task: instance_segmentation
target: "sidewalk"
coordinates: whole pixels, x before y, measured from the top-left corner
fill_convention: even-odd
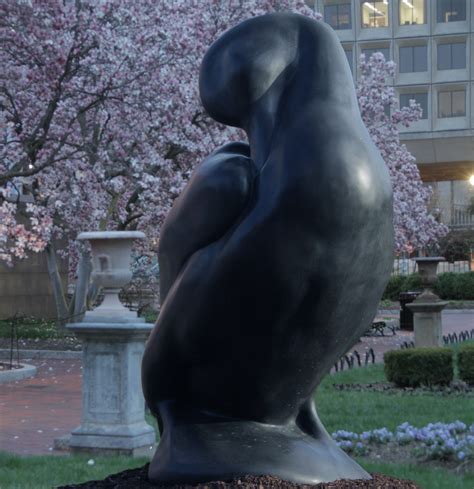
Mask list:
[[[405,342],[409,343],[414,340],[413,332],[399,330],[396,335],[392,335],[381,337],[362,337],[360,342],[355,345],[350,351],[357,350],[362,356],[362,361],[364,360],[365,352],[371,348],[374,350],[376,363],[383,362],[383,354],[387,351],[398,348]],[[458,334],[466,330],[470,332],[474,327],[474,310],[469,310],[449,310],[443,311],[442,317],[443,335],[453,334],[454,332]],[[400,314],[396,310],[387,310],[385,311],[379,311],[378,317],[389,317],[398,318]]]
[[[0,449],[22,455],[51,454],[55,438],[68,434],[80,424],[81,412],[81,398],[82,366],[80,360],[31,360],[26,362],[38,366],[37,377],[12,383],[0,385]],[[352,350],[357,349],[364,359],[366,349],[373,348],[376,354],[376,361],[381,362],[384,352],[398,347],[405,341],[412,341],[414,334],[399,330],[395,336],[375,337],[364,337]],[[456,333],[474,328],[474,310],[454,311],[456,310],[443,311],[443,334]],[[396,311],[381,311],[380,315],[386,317],[399,315]]]

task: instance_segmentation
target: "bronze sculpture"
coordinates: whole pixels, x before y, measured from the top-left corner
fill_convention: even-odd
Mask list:
[[[335,445],[318,419],[314,404],[314,393],[322,378],[370,324],[392,267],[393,247],[391,186],[388,171],[361,120],[349,67],[337,37],[329,26],[295,14],[283,13],[262,16],[243,22],[220,37],[207,52],[201,67],[200,92],[204,108],[219,122],[245,129],[250,143],[230,143],[209,156],[196,171],[167,218],[161,234],[159,256],[161,275],[162,311],[146,346],[142,370],[144,396],[160,427],[161,441],[148,473],[151,481],[165,483],[230,479],[237,476],[269,474],[304,484],[346,478],[368,478],[368,474]]]

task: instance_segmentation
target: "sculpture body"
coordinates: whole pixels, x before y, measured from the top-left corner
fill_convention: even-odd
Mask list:
[[[218,121],[245,129],[251,145],[232,143],[214,152],[196,171],[165,222],[160,243],[159,257],[162,280],[162,307],[159,319],[148,341],[142,367],[143,388],[147,403],[159,422],[162,439],[149,471],[150,478],[157,482],[192,482],[229,478],[246,474],[272,474],[288,480],[307,483],[369,476],[334,444],[317,418],[313,400],[315,389],[334,362],[354,344],[373,318],[392,266],[393,239],[391,188],[388,171],[361,121],[348,63],[336,35],[328,26],[299,15],[286,13],[261,16],[242,23],[227,32],[211,46],[202,63],[200,84],[201,98],[208,113]]]

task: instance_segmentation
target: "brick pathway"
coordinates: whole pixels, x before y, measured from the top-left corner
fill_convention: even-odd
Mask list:
[[[81,361],[73,360],[30,360],[25,362],[38,367],[37,375],[33,378],[5,384],[0,384],[0,449],[22,455],[51,453],[55,438],[69,434],[73,428],[79,426],[81,413],[81,398],[82,370]]]
[[[68,434],[80,424],[81,408],[81,362],[77,360],[32,360],[26,362],[38,366],[37,377],[7,384],[0,384],[0,449],[11,452],[24,455],[52,453],[52,449],[55,438]],[[395,336],[377,337],[366,337],[354,347],[362,354],[371,346],[376,354],[376,361],[381,361],[385,351],[399,347],[402,343],[413,339],[413,333],[400,331]],[[474,310],[461,312],[447,311],[443,314],[443,334],[474,329]],[[386,317],[390,315],[398,316],[395,311],[384,311],[381,315]]]

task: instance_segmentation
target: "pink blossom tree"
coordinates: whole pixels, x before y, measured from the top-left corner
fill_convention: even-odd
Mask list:
[[[0,63],[4,69],[0,84],[0,259],[9,263],[32,252],[46,251],[59,318],[82,312],[90,267],[87,253],[81,261],[76,236],[79,231],[103,229],[140,229],[146,232],[149,242],[139,251],[146,256],[151,256],[150,246],[159,236],[160,225],[195,165],[219,144],[242,136],[237,130],[220,126],[208,118],[200,105],[197,80],[200,62],[206,49],[222,31],[244,19],[270,11],[288,9],[314,16],[303,0],[189,1],[160,2],[127,0],[92,2],[33,1],[29,3],[7,0],[0,5]],[[76,297],[68,304],[59,277],[56,256],[56,246],[60,238],[68,243],[66,249],[59,249],[71,259],[70,271],[75,274],[79,262],[80,287],[76,287]],[[23,204],[25,189],[29,203]]]
[[[227,0],[155,2],[143,0],[122,0],[98,2],[33,1],[29,4],[6,0],[0,4],[0,63],[4,69],[0,82],[0,259],[8,263],[31,252],[45,251],[60,318],[83,312],[90,262],[75,240],[78,231],[109,229],[143,229],[150,239],[139,251],[146,258],[152,256],[153,243],[158,239],[161,223],[197,163],[223,142],[244,137],[238,130],[221,126],[211,120],[200,105],[197,80],[200,62],[206,49],[220,33],[244,19],[270,11],[291,10],[319,18],[302,0]],[[425,210],[429,192],[421,184],[414,160],[399,141],[397,123],[407,124],[416,119],[417,108],[395,110],[389,120],[384,114],[383,105],[395,105],[394,93],[384,82],[392,67],[375,56],[371,61],[362,65],[363,76],[357,89],[363,117],[391,172],[395,190],[395,226],[398,250],[424,246],[436,239],[442,229]],[[68,303],[57,271],[56,252],[70,257],[70,273],[79,277],[75,298]],[[56,251],[57,243],[65,241],[67,246]]]
[[[422,116],[421,106],[412,101],[409,107],[399,108],[398,101],[393,87],[386,81],[395,74],[395,62],[386,61],[382,53],[375,53],[367,60],[363,54],[359,64],[360,75],[357,85],[357,95],[362,118],[372,138],[388,167],[392,182],[394,197],[394,223],[396,252],[423,250],[437,245],[438,239],[447,233],[447,227],[437,221],[429,211],[428,206],[433,190],[423,184],[414,157],[400,140],[400,126],[408,127]]]

